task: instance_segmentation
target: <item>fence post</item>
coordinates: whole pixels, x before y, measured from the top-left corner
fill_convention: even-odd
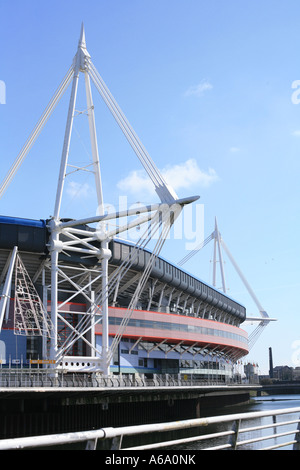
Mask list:
[[[122,443],[123,435],[119,435],[121,436],[115,436],[112,441],[111,450],[120,450],[121,448]]]
[[[300,423],[299,421],[295,435],[295,439],[296,441],[293,446],[293,450],[300,450]]]
[[[87,441],[85,450],[96,450],[97,444],[98,439],[97,438],[95,439],[89,440]]]
[[[230,444],[232,449],[235,450],[236,450],[237,443],[238,439],[240,425],[241,423],[241,419],[233,421],[232,430],[234,433],[229,438],[229,444]]]

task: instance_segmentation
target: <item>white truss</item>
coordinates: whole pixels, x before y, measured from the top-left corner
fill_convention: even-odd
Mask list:
[[[15,266],[15,288],[14,311],[14,332],[16,335],[35,336],[41,336],[49,338],[54,337],[55,333],[51,319],[47,312],[25,267],[19,255],[17,255]]]
[[[41,336],[45,338],[50,338],[54,336],[54,329],[49,315],[30,277],[18,252],[16,245],[8,257],[7,264],[3,272],[3,276],[6,276],[4,287],[1,297],[0,310],[0,333],[3,325],[4,317],[8,322],[11,297],[11,293],[13,273],[15,273],[14,314],[14,332],[16,335],[35,336]]]

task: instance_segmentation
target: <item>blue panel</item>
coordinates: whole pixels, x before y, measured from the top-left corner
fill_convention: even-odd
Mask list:
[[[19,225],[27,226],[44,228],[46,226],[46,222],[43,220],[37,220],[27,219],[12,217],[4,216],[0,216],[0,223],[8,224]]]
[[[13,217],[0,216],[0,247],[3,249],[11,249],[17,245],[20,251],[45,252],[48,235],[45,220],[35,220],[15,218]]]
[[[5,359],[5,364],[8,365],[12,361],[17,359],[21,361],[22,359],[24,364],[26,360],[26,345],[27,341],[25,336],[15,335],[12,330],[8,330],[2,329],[0,336],[0,342],[3,342],[5,345],[3,349],[3,344],[0,343],[0,351],[5,351],[5,357],[0,358],[3,362]]]

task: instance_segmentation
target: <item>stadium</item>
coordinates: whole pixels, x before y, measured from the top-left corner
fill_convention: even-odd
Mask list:
[[[71,66],[10,170],[0,189],[2,196],[69,84],[72,85],[53,215],[50,219],[33,220],[4,215],[0,217],[0,282],[1,290],[0,317],[0,359],[2,368],[22,368],[39,367],[68,374],[81,373],[99,374],[105,376],[116,374],[151,377],[165,374],[224,382],[233,381],[237,372],[236,365],[249,351],[249,337],[241,327],[246,318],[246,307],[159,255],[174,222],[187,205],[197,201],[198,195],[180,199],[166,182],[136,135],[93,64],[86,48],[83,25],[77,51]],[[104,208],[92,94],[90,84],[91,79],[141,163],[153,185],[160,202],[141,208],[105,214],[103,210],[96,216],[78,220],[62,219],[60,214],[75,107],[79,74],[84,73],[92,156],[92,169],[94,174],[98,208]],[[135,244],[120,238],[132,227],[141,228],[141,237]],[[258,330],[267,325],[267,314],[262,309]],[[220,243],[219,232],[209,237]],[[149,243],[157,233],[156,241],[150,250]],[[109,227],[110,221],[115,221],[114,228]],[[84,166],[75,170],[87,170]]]
[[[122,331],[122,335],[113,351],[110,362],[110,372],[116,374],[146,374],[147,378],[154,374],[191,374],[198,378],[214,378],[221,381],[232,380],[233,366],[240,358],[248,353],[248,336],[240,327],[246,317],[246,311],[244,307],[219,291],[158,256],[153,263],[150,274]],[[38,331],[46,321],[44,316],[37,311],[38,296],[47,310],[51,310],[51,276],[49,246],[50,235],[46,220],[30,220],[7,217],[0,217],[0,244],[1,280],[5,280],[15,246],[19,263],[15,259],[9,298],[5,311],[0,338],[0,347],[2,367],[23,365],[28,368],[40,360],[40,364],[51,364],[49,357],[49,341]],[[80,294],[74,287],[74,273],[81,278],[81,288],[86,287],[86,276],[92,281],[94,298],[101,289],[101,281],[98,258],[74,252],[71,256],[63,253],[59,254],[59,267],[66,273],[59,285],[58,304],[59,313],[58,330],[58,348],[61,348],[74,329],[82,328],[83,319],[90,312],[91,300],[86,298],[84,288]],[[109,244],[111,255],[108,266],[108,278],[118,277],[108,296],[108,327],[109,347],[111,347],[127,314],[129,305],[151,255],[147,249],[137,249],[132,243],[116,239]],[[95,326],[71,344],[58,362],[58,366],[70,372],[97,371],[99,364],[97,354],[93,354],[92,345],[98,350],[102,351],[102,322],[96,322],[101,316],[101,309],[93,315]],[[129,257],[133,261],[124,274],[120,276],[120,268]],[[91,230],[86,226],[81,229]]]

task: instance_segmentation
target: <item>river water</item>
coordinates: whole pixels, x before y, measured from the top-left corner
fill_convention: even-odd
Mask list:
[[[300,395],[272,395],[261,397],[252,397],[249,403],[236,406],[223,408],[218,410],[214,410],[213,415],[217,416],[238,413],[243,413],[261,411],[267,411],[288,408],[300,407]],[[247,421],[243,421],[241,428],[267,425],[267,424],[284,422],[300,418],[300,414],[286,414],[275,417],[265,417]],[[179,450],[187,449],[194,450],[198,450],[228,442],[228,437],[213,439],[181,445],[175,448]],[[284,442],[293,441],[295,434],[289,436],[272,438],[259,443],[253,443],[246,446],[238,448],[242,450],[257,450],[269,446],[278,444]],[[208,426],[204,431],[198,428],[198,433],[205,434],[216,432],[221,432],[231,430],[233,423],[220,423],[220,424]],[[239,440],[250,439],[257,437],[267,436],[273,433],[273,428],[258,430],[240,434]],[[275,432],[277,434],[297,429],[298,423],[287,425],[282,425],[277,427]],[[292,450],[293,446],[292,445],[279,448],[279,450]],[[196,435],[195,431],[192,435]]]

